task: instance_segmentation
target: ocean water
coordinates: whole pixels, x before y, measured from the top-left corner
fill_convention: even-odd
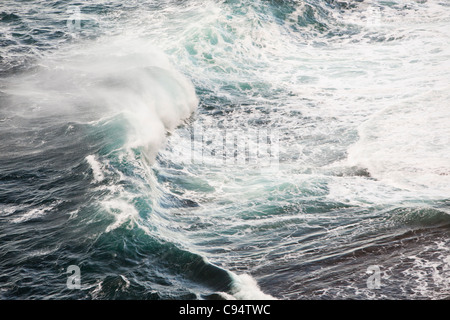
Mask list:
[[[445,299],[450,297],[450,4],[448,0],[337,1],[331,0],[142,0],[30,1],[1,0],[0,9],[0,299]]]

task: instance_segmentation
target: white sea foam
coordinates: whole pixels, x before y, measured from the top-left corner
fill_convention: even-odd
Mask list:
[[[11,220],[12,223],[20,223],[24,222],[43,217],[44,216],[48,213],[50,212],[53,207],[54,206],[49,206],[51,207],[45,207],[35,208],[30,210]]]
[[[233,287],[231,292],[233,297],[240,300],[275,300],[275,298],[261,291],[255,279],[251,276],[247,274],[242,274],[238,275],[233,273],[230,273],[232,277],[233,281],[232,285]]]
[[[110,232],[114,230],[123,225],[132,226],[136,222],[138,217],[138,213],[135,207],[127,201],[122,199],[110,199],[102,202],[103,207],[114,217],[114,222],[109,225],[104,232]]]
[[[374,178],[380,179],[396,187],[417,191],[430,196],[447,197],[450,189],[450,128],[444,119],[450,119],[450,110],[447,106],[450,96],[438,92],[430,91],[420,100],[402,102],[386,108],[372,117],[360,127],[360,140],[349,149],[349,159],[353,164],[362,166],[367,168]]]
[[[86,157],[86,161],[88,162],[93,172],[94,180],[96,182],[100,182],[104,179],[104,175],[102,170],[102,166],[101,163],[98,162],[94,155],[90,155]]]

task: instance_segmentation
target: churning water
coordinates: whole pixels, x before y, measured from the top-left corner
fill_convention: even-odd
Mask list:
[[[339,1],[329,0],[226,0],[144,1],[94,0],[86,1],[2,0],[0,6],[0,297],[4,299],[374,299],[441,299],[450,297],[450,2],[446,0]],[[69,266],[79,267],[79,282],[69,286]]]

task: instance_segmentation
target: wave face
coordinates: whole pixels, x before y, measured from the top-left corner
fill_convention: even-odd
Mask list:
[[[0,9],[0,299],[440,299],[449,297],[450,155],[449,32],[450,13],[446,1],[363,1],[303,0],[281,1],[248,0],[132,1],[3,1]],[[80,269],[79,287],[68,272],[73,265]],[[369,282],[374,269],[378,280],[375,290]]]

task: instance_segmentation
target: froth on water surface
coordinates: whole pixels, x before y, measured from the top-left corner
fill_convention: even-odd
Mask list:
[[[33,0],[21,3],[6,0],[0,6],[0,298],[163,299],[448,299],[450,200],[449,61],[448,5],[441,1],[325,1],[315,0],[281,1],[237,0],[70,2]],[[80,274],[67,274],[68,266],[76,266]],[[78,275],[81,286],[66,285]]]

